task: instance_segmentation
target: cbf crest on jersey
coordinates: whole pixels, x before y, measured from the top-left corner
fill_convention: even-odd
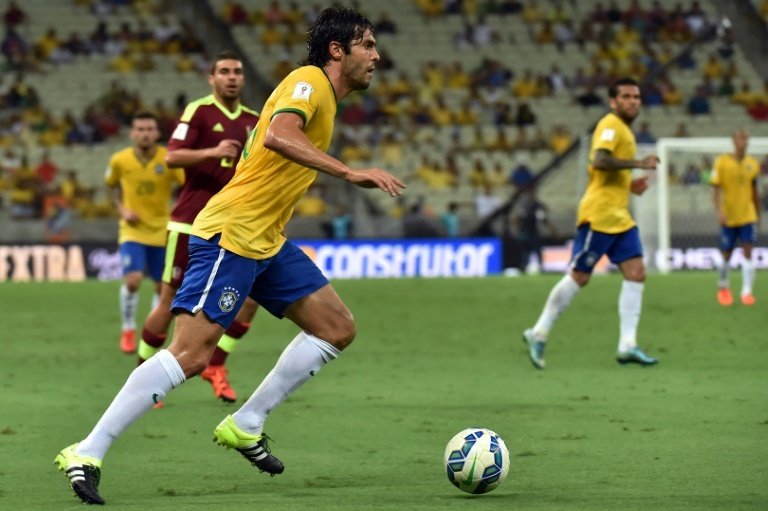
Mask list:
[[[237,303],[239,299],[239,293],[237,289],[230,287],[225,287],[222,292],[218,301],[218,305],[221,311],[227,313],[232,311]]]
[[[159,175],[163,174],[164,170],[164,165],[160,163],[158,163],[157,165],[156,163],[155,170],[156,174]]]

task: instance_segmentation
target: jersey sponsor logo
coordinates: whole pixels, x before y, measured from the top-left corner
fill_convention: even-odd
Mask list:
[[[171,137],[171,138],[179,140],[185,140],[190,126],[186,123],[179,123],[176,127]]]
[[[600,138],[601,141],[609,141],[609,142],[614,140],[616,133],[614,129],[611,129],[607,128],[602,131]]]
[[[212,131],[217,132],[223,132],[224,130],[224,129],[221,123],[218,122],[213,126]]]
[[[313,87],[309,83],[303,82],[298,82],[295,87],[292,97],[292,99],[303,99],[309,101],[310,96],[313,92]]]
[[[239,299],[239,292],[235,288],[229,287],[225,287],[222,292],[220,296],[218,301],[218,305],[221,311],[227,313],[232,311],[237,303]]]
[[[158,176],[159,175],[163,174],[164,170],[164,165],[160,163],[157,163],[155,167],[155,172]]]

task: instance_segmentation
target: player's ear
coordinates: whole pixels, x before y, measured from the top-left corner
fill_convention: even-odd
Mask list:
[[[341,60],[342,56],[344,52],[343,46],[339,42],[335,41],[331,41],[329,44],[329,54],[333,60]]]

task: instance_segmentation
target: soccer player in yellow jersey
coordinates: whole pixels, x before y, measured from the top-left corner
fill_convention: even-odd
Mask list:
[[[138,113],[133,117],[130,135],[132,146],[117,152],[111,158],[105,174],[105,182],[109,187],[120,217],[119,228],[119,247],[124,281],[120,289],[120,308],[122,320],[120,347],[124,353],[136,352],[135,329],[135,318],[138,301],[138,290],[144,275],[149,276],[155,282],[155,302],[158,298],[165,257],[165,226],[168,222],[172,195],[176,186],[184,183],[184,175],[180,169],[170,169],[165,161],[166,149],[156,143],[160,135],[156,118],[151,113]]]
[[[721,154],[715,160],[711,178],[713,203],[721,229],[720,239],[722,259],[718,264],[718,300],[721,305],[728,306],[734,303],[729,284],[729,265],[732,253],[739,239],[743,249],[741,302],[745,305],[753,305],[755,301],[753,290],[755,268],[752,259],[752,248],[756,239],[757,227],[759,220],[759,198],[757,188],[757,179],[760,169],[759,161],[746,154],[749,138],[747,130],[739,129],[733,133],[733,154]]]
[[[350,344],[357,333],[352,314],[314,263],[283,234],[294,207],[320,171],[361,187],[378,188],[396,198],[406,185],[389,173],[379,168],[353,169],[327,154],[333,130],[337,102],[354,90],[367,89],[379,58],[371,22],[349,9],[334,7],[322,11],[307,33],[308,64],[289,74],[272,93],[263,108],[259,122],[247,140],[233,179],[207,203],[194,222],[189,242],[189,264],[172,306],[177,316],[171,345],[137,367],[89,435],[81,442],[61,450],[54,462],[67,473],[73,491],[86,503],[104,504],[98,492],[101,461],[114,440],[131,424],[175,387],[204,370],[222,333],[233,320],[247,295],[273,315],[290,319],[301,329],[253,394],[237,412],[228,416],[214,429],[215,442],[237,451],[258,469],[273,475],[284,472],[284,465],[269,450],[263,430],[264,421],[274,409]]]
[[[630,125],[639,113],[641,104],[639,84],[632,79],[624,78],[609,86],[610,112],[599,121],[593,133],[588,171],[588,183],[578,209],[577,230],[570,270],[553,288],[536,324],[523,332],[523,339],[528,347],[529,357],[535,368],[541,369],[545,367],[544,351],[549,333],[556,319],[568,306],[578,291],[588,283],[595,265],[603,255],[607,255],[610,260],[619,267],[624,277],[619,299],[620,334],[616,359],[620,364],[635,363],[642,365],[655,365],[658,360],[645,354],[637,345],[636,334],[640,316],[645,274],[641,243],[637,227],[628,210],[629,193],[642,194],[648,187],[647,176],[632,179],[633,168],[654,170],[659,159],[652,155],[639,160],[635,160],[636,144]]]

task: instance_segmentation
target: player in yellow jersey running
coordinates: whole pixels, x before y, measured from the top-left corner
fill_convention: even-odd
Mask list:
[[[722,260],[718,262],[718,302],[724,306],[730,306],[733,302],[729,280],[729,265],[732,253],[738,241],[741,241],[743,251],[741,303],[750,306],[754,304],[753,286],[755,277],[755,267],[752,258],[752,249],[756,239],[760,208],[757,181],[760,170],[759,162],[754,158],[746,154],[749,138],[748,132],[742,128],[733,133],[733,153],[722,154],[715,159],[711,178],[713,203],[721,229],[720,238]]]
[[[205,205],[193,224],[189,244],[189,263],[184,280],[172,304],[176,317],[172,344],[136,368],[87,438],[60,451],[54,462],[66,472],[74,492],[86,503],[104,504],[98,492],[101,461],[112,443],[133,422],[152,408],[154,402],[206,367],[219,338],[233,320],[247,295],[273,315],[290,319],[301,329],[253,394],[237,412],[224,418],[214,431],[214,441],[241,454],[259,470],[274,475],[283,472],[284,466],[269,450],[262,425],[273,410],[351,343],[357,330],[351,313],[313,261],[282,234],[295,206],[320,171],[361,187],[380,189],[396,198],[406,185],[395,176],[379,168],[353,169],[327,154],[333,130],[337,103],[354,90],[367,89],[379,59],[371,21],[351,10],[335,7],[323,10],[307,33],[308,64],[289,74],[267,99],[258,124],[247,140],[233,179]]]
[[[120,348],[125,353],[136,352],[135,330],[136,326],[135,317],[138,304],[138,290],[145,274],[155,282],[155,303],[158,298],[165,257],[165,226],[169,220],[171,200],[176,185],[184,184],[183,170],[169,168],[165,161],[166,148],[156,144],[160,134],[156,118],[151,113],[138,113],[133,117],[130,135],[132,146],[117,152],[111,158],[105,174],[105,179],[120,217],[118,242],[123,274],[123,283],[120,289],[120,309],[122,321]]]
[[[593,133],[588,171],[588,184],[578,209],[577,230],[570,270],[553,288],[536,324],[523,332],[523,339],[528,348],[529,357],[535,368],[545,368],[544,351],[549,333],[557,317],[564,311],[581,288],[588,284],[595,265],[604,254],[620,269],[624,277],[619,298],[620,333],[616,359],[620,364],[635,363],[642,365],[655,365],[658,360],[645,354],[637,345],[636,334],[640,316],[645,276],[645,269],[638,229],[628,210],[629,193],[642,194],[648,187],[647,176],[632,179],[633,168],[652,170],[657,166],[658,158],[652,155],[639,160],[635,160],[636,144],[630,125],[639,113],[641,104],[640,88],[635,80],[624,77],[609,87],[610,112],[599,121]]]

